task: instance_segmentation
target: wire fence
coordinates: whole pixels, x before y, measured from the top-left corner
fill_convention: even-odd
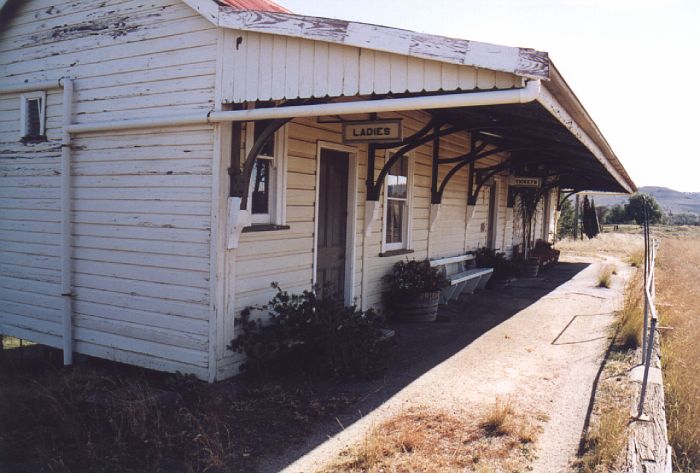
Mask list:
[[[650,236],[650,228],[648,204],[646,200],[643,208],[644,216],[643,222],[644,244],[644,318],[642,341],[642,358],[641,362],[644,366],[644,370],[640,398],[638,408],[637,417],[641,419],[647,418],[644,412],[644,407],[647,391],[649,374],[655,345],[655,335],[658,322],[658,315],[655,302],[656,293],[655,282],[655,267],[656,253],[658,246],[658,241]]]

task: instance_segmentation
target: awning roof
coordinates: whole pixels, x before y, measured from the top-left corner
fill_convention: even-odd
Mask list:
[[[525,48],[517,48],[420,33],[377,25],[269,11],[243,10],[217,4],[203,12],[201,8],[204,0],[185,0],[189,5],[198,4],[200,12],[212,23],[222,28],[305,39],[385,52],[449,64],[472,66],[477,68],[509,73],[527,80],[543,80],[542,96],[532,103],[521,105],[509,105],[443,110],[434,114],[457,124],[472,124],[485,127],[481,135],[484,139],[517,150],[512,153],[512,163],[523,168],[527,162],[528,170],[546,167],[548,172],[559,171],[561,187],[582,190],[620,192],[634,192],[636,187],[602,134],[577,98],[551,62],[547,53]],[[440,93],[453,92],[443,88]]]
[[[559,188],[595,191],[628,192],[600,162],[591,156],[591,152],[545,109],[541,103],[536,101],[530,103],[475,107],[435,111],[433,114],[455,125],[468,127],[479,141],[484,141],[495,147],[505,149],[511,160],[511,171],[518,175],[548,177],[558,177],[557,182]]]

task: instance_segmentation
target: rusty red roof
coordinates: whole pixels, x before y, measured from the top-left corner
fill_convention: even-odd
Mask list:
[[[221,2],[239,10],[261,11],[283,13],[292,13],[292,12],[281,6],[269,0],[221,0]]]

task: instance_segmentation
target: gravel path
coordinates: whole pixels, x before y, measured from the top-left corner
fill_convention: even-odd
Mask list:
[[[492,404],[497,396],[510,399],[523,412],[544,413],[548,419],[537,441],[537,458],[532,466],[535,472],[551,473],[568,471],[578,448],[594,382],[609,341],[607,333],[614,311],[621,303],[624,284],[630,273],[628,265],[612,260],[569,258],[568,263],[551,268],[542,279],[518,281],[508,288],[467,297],[463,303],[446,310],[463,318],[477,318],[493,321],[473,339],[462,338],[457,348],[408,381],[402,380],[400,374],[388,377],[376,391],[384,390],[390,393],[373,405],[371,395],[364,406],[361,402],[356,414],[339,418],[337,423],[344,425],[342,430],[331,426],[308,439],[302,447],[291,450],[280,457],[266,460],[260,464],[261,471],[314,472],[344,449],[362,440],[367,431],[383,420],[411,406],[430,406],[449,411],[466,407],[478,410]],[[618,269],[611,289],[596,288],[597,278],[602,266],[613,261]],[[415,341],[409,340],[413,352],[429,352],[430,348],[421,344],[420,331],[416,331]],[[509,311],[507,317],[498,319],[498,312]]]

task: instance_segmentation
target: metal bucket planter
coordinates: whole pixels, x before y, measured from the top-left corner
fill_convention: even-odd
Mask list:
[[[392,316],[392,320],[400,322],[432,322],[436,320],[437,316],[440,291],[418,293],[409,295],[401,294],[391,294],[389,299]]]
[[[525,260],[523,264],[522,271],[522,278],[536,278],[538,274],[539,268],[539,258],[530,258]]]

